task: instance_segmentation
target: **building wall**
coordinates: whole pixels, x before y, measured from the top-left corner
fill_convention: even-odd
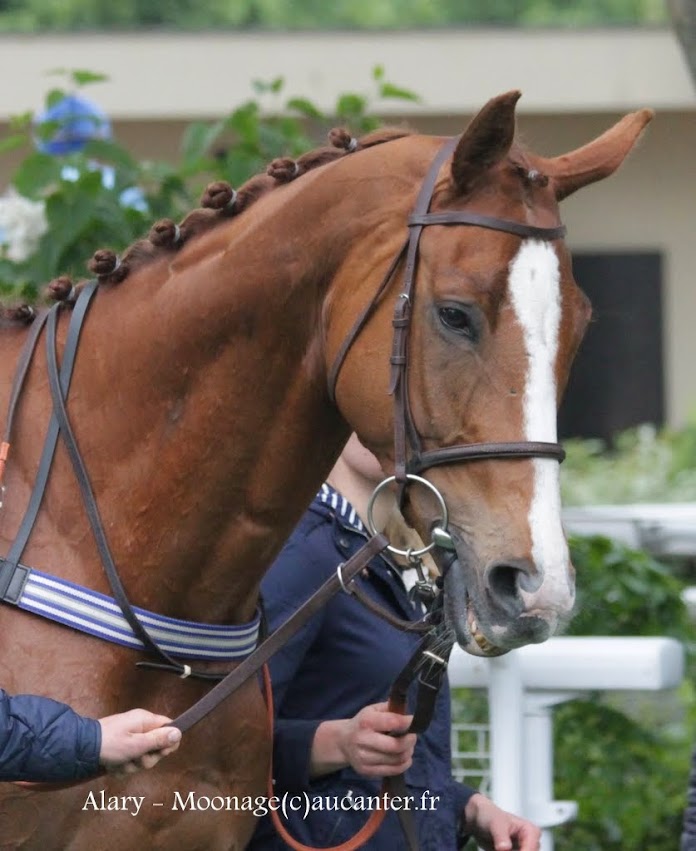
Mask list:
[[[615,176],[568,199],[562,207],[570,247],[579,250],[660,250],[664,257],[664,325],[667,417],[672,424],[680,424],[696,406],[696,282],[693,275],[696,216],[696,96],[675,40],[668,31],[536,32],[477,31],[462,33],[393,34],[227,35],[152,37],[133,35],[69,36],[43,39],[0,37],[0,70],[5,80],[16,79],[19,85],[5,88],[0,99],[0,139],[7,133],[6,116],[39,105],[43,92],[57,81],[44,75],[44,68],[77,66],[108,73],[112,79],[89,92],[112,115],[116,137],[137,156],[175,160],[182,131],[189,120],[220,116],[251,95],[250,80],[285,75],[288,94],[310,95],[328,108],[338,92],[369,90],[370,70],[381,61],[390,80],[423,93],[423,101],[404,116],[393,111],[405,104],[386,102],[380,111],[391,123],[403,119],[424,132],[450,134],[462,131],[468,116],[490,96],[516,86],[523,89],[518,125],[531,149],[546,155],[560,154],[593,139],[627,111],[645,105],[658,110],[641,145]],[[12,155],[0,157],[0,186],[5,185],[14,162]],[[65,61],[68,55],[80,55],[79,63]]]

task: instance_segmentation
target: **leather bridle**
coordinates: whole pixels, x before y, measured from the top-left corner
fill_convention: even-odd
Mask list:
[[[330,397],[335,401],[338,377],[350,349],[376,308],[398,268],[404,259],[403,284],[395,305],[392,323],[393,335],[389,392],[394,398],[394,470],[396,481],[404,487],[408,476],[439,465],[480,460],[521,458],[550,458],[562,462],[565,456],[562,446],[556,442],[527,441],[462,444],[425,451],[413,419],[408,391],[408,347],[420,238],[425,227],[433,225],[464,225],[506,232],[519,237],[550,241],[562,238],[566,232],[565,226],[543,228],[463,210],[429,212],[437,177],[443,164],[453,153],[459,140],[457,136],[444,144],[431,164],[417,197],[414,210],[408,220],[409,236],[391,263],[374,296],[356,320],[340,348],[331,367],[328,380]]]

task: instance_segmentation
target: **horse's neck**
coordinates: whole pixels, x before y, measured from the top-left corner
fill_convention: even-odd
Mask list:
[[[71,395],[70,410],[124,580],[138,604],[161,601],[169,588],[175,598],[186,597],[186,618],[223,619],[233,610],[251,610],[258,581],[332,464],[348,431],[327,397],[321,319],[324,279],[315,272],[316,255],[292,246],[301,238],[299,222],[293,234],[291,223],[281,239],[261,248],[249,237],[224,248],[224,234],[211,234],[213,256],[192,265],[184,252],[158,288],[152,287],[147,267],[119,286],[99,292],[85,328]],[[78,527],[85,522],[79,511],[73,523]],[[322,257],[322,270],[326,269],[327,248]]]
[[[312,174],[303,190],[291,185],[229,225],[202,237],[169,262],[163,260],[132,275],[122,285],[99,291],[86,325],[78,357],[69,406],[117,562],[135,603],[183,617],[216,620],[252,614],[259,579],[330,469],[349,431],[328,398],[323,343],[324,296],[331,280],[355,246],[370,241],[377,200],[364,215],[365,201],[337,189],[311,194]],[[84,513],[74,510],[72,477],[63,463],[55,471],[49,520],[44,516],[37,532],[41,552],[51,546],[50,535],[78,541],[76,582],[94,573],[94,547],[86,542]],[[44,422],[48,408],[44,383],[41,403],[25,414]],[[25,456],[25,479],[31,478],[38,449]],[[364,285],[365,269],[355,270],[355,286]]]

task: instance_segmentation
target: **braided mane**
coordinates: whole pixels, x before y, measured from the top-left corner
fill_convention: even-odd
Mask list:
[[[191,211],[179,224],[170,219],[161,219],[152,226],[147,236],[133,243],[120,255],[110,249],[102,248],[96,251],[87,264],[89,270],[101,284],[117,284],[123,281],[131,272],[164,255],[174,253],[191,240],[221,223],[242,213],[269,191],[329,162],[354,152],[410,135],[412,131],[401,128],[382,128],[356,139],[345,128],[333,128],[328,135],[329,144],[307,152],[294,159],[287,157],[276,158],[268,166],[265,172],[252,177],[237,190],[225,181],[216,181],[208,185],[201,198],[200,207]],[[67,307],[72,306],[84,281],[76,283],[68,276],[63,275],[49,282],[44,292],[46,299],[63,303]],[[11,307],[0,307],[0,319],[30,325],[36,314],[35,309],[26,303]]]

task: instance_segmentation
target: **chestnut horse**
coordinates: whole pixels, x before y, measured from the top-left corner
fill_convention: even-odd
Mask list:
[[[167,616],[212,624],[248,623],[254,618],[261,577],[333,464],[353,429],[390,472],[394,468],[392,401],[389,394],[391,315],[403,276],[402,262],[345,356],[332,399],[327,377],[344,341],[401,248],[418,191],[444,140],[394,131],[354,140],[335,156],[299,158],[286,175],[253,179],[238,215],[196,219],[184,246],[177,250],[186,221],[167,247],[132,253],[130,267],[98,288],[82,334],[67,406],[121,577],[132,604]],[[534,228],[558,229],[560,199],[611,174],[622,163],[652,115],[648,109],[627,116],[602,136],[570,154],[544,160],[514,141],[517,91],[492,99],[472,121],[437,175],[431,212],[465,211],[524,225],[523,235],[479,226],[428,226],[423,232],[413,294],[407,389],[415,428],[426,450],[479,442],[556,441],[556,409],[590,313],[589,303],[573,281],[570,257],[562,238],[534,238]],[[152,771],[127,778],[106,777],[69,789],[40,793],[5,784],[0,805],[0,848],[77,851],[151,849],[242,849],[253,830],[254,813],[242,809],[243,796],[263,795],[269,753],[262,697],[256,681],[251,681],[185,736],[179,752]],[[456,554],[445,585],[446,614],[461,646],[485,656],[546,638],[568,618],[574,603],[574,577],[561,525],[557,458],[516,458],[440,464],[425,474],[445,497]],[[49,694],[96,718],[138,705],[175,717],[205,692],[207,685],[134,667],[141,654],[6,605],[0,605],[0,682],[7,691]],[[110,595],[65,449],[59,442],[42,508],[21,562],[91,589]],[[51,405],[44,348],[38,347],[17,412],[0,523],[3,553],[13,541],[35,477]],[[0,332],[3,408],[27,330],[7,322]],[[406,514],[425,540],[439,514],[424,487],[407,490]],[[219,796],[238,796],[238,811],[188,810],[177,806],[176,792],[203,801]],[[63,349],[70,310],[59,313],[58,348]],[[129,796],[146,796],[136,816]]]

